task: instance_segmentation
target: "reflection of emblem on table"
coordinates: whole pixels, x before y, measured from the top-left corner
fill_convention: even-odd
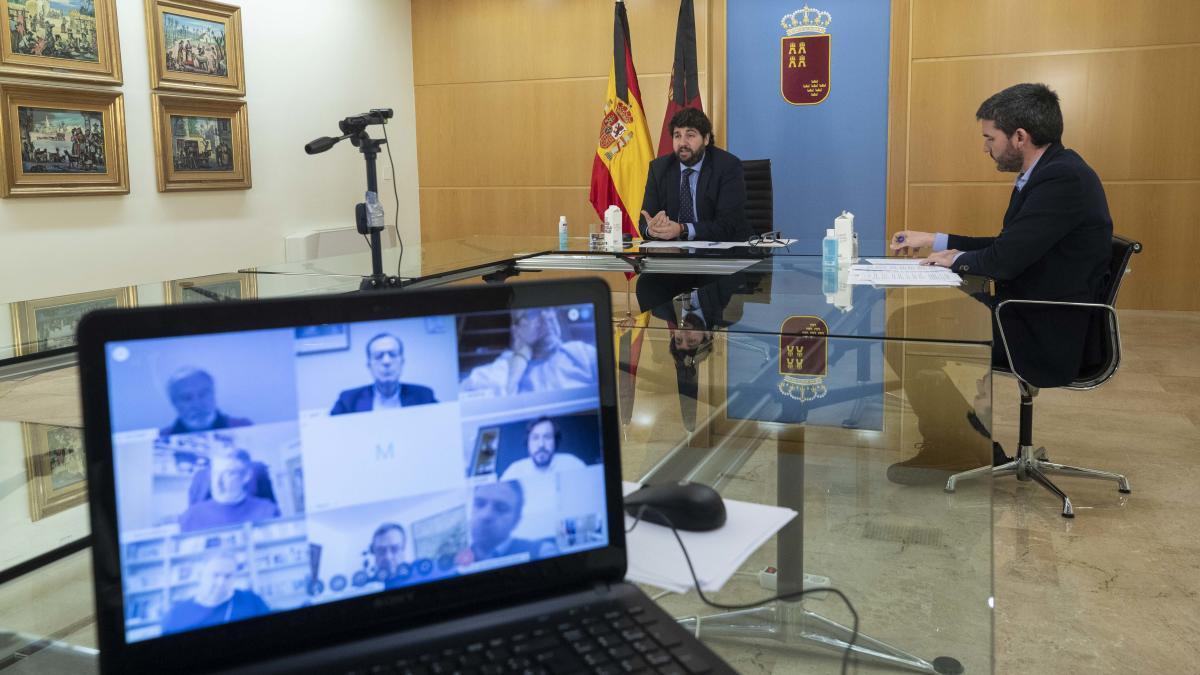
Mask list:
[[[828,12],[812,9],[806,5],[800,9],[783,17],[780,23],[786,34],[781,40],[780,84],[781,94],[786,101],[794,105],[814,105],[823,102],[828,95],[830,86],[830,71],[831,37],[826,30],[832,19]]]
[[[599,143],[607,161],[611,161],[634,136],[634,132],[629,126],[633,121],[633,113],[627,104],[617,97],[608,101],[605,106],[605,113],[600,134]]]
[[[827,389],[824,381],[828,367],[828,326],[821,318],[814,316],[791,316],[781,324],[779,339],[779,372],[782,377],[777,387],[782,394],[801,401],[811,401],[826,395]]]

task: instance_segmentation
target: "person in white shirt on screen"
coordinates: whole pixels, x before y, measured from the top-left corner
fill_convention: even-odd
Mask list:
[[[512,314],[511,346],[491,363],[474,368],[462,383],[462,391],[484,391],[496,396],[565,389],[595,384],[597,380],[597,354],[595,346],[578,340],[563,341],[557,311],[549,308],[515,310]]]
[[[575,455],[557,450],[563,436],[557,423],[548,417],[542,416],[528,425],[526,431],[526,448],[529,456],[514,462],[508,466],[501,477],[501,481],[523,480],[545,476],[558,472],[585,468],[586,464]]]

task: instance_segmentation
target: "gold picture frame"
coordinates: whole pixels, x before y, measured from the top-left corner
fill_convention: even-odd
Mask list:
[[[37,521],[86,502],[87,496],[86,468],[82,428],[39,424],[25,422],[21,424],[24,443],[31,521]]]
[[[122,85],[122,71],[115,0],[59,0],[55,3],[73,8],[64,15],[46,0],[0,0],[0,15],[8,29],[0,39],[0,75],[76,81],[98,84]]]
[[[247,106],[245,101],[224,98],[160,94],[154,93],[152,97],[156,167],[159,192],[210,190],[248,189],[252,188]]]
[[[257,299],[257,275],[248,273],[225,273],[168,281],[164,285],[166,304],[184,304],[236,300]]]
[[[146,0],[146,13],[150,66],[151,88],[189,92],[243,96],[245,91],[240,7],[205,0]]]
[[[20,197],[129,194],[129,183],[123,97],[120,91],[67,86],[46,86],[0,83],[0,138],[0,172],[4,173],[0,186],[0,197]]]
[[[79,321],[86,312],[104,308],[122,308],[136,306],[136,287],[121,288],[74,294],[15,303],[11,304],[15,351],[18,356],[75,346],[75,334]]]

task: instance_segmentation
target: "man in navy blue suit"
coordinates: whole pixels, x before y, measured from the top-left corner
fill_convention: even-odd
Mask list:
[[[373,384],[341,392],[330,414],[335,415],[425,404],[438,402],[430,387],[401,382],[400,378],[404,363],[403,342],[397,337],[389,333],[380,333],[369,340],[366,346],[367,366],[374,379]]]

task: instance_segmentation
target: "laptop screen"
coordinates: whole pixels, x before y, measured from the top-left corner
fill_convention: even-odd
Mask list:
[[[109,342],[105,345],[126,642],[135,642],[578,552],[608,546],[594,306],[585,304]]]

